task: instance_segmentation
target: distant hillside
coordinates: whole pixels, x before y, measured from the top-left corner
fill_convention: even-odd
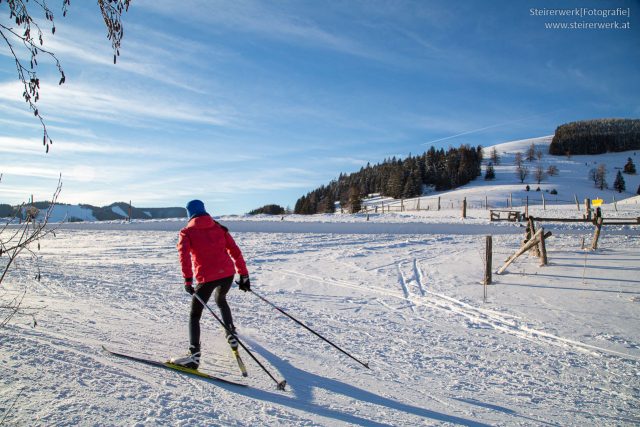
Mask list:
[[[125,202],[119,202],[106,206],[99,207],[87,204],[73,205],[58,203],[53,208],[50,219],[52,222],[69,221],[89,221],[120,220],[129,218],[129,204]],[[131,207],[131,219],[155,219],[178,218],[186,218],[186,209],[181,207],[151,208],[141,208]],[[0,217],[9,217],[13,216],[19,207],[6,204],[0,204]],[[49,208],[51,202],[45,201],[41,201],[30,204],[40,210],[39,218],[42,219],[45,213]]]
[[[441,191],[456,188],[468,183],[480,175],[483,156],[482,146],[474,147],[463,145],[458,148],[449,148],[446,152],[442,149],[437,150],[433,147],[420,156],[409,156],[404,159],[387,159],[383,163],[372,166],[368,164],[359,171],[348,175],[342,174],[335,180],[301,197],[296,203],[294,213],[301,214],[330,213],[334,211],[335,202],[340,202],[341,207],[350,206],[351,211],[358,212],[361,198],[369,194],[376,193],[396,199],[416,197],[422,195],[426,186],[431,187],[437,191]]]
[[[158,208],[141,208],[131,207],[131,219],[158,219],[171,218],[186,217],[186,209],[180,207]],[[117,220],[129,217],[129,204],[125,202],[117,202],[107,206],[98,207],[90,205],[81,205],[79,206],[91,210],[94,217],[99,221],[106,220]]]
[[[603,154],[609,152],[619,152],[640,149],[640,119],[599,119],[573,122],[561,125],[557,128],[548,152],[553,155],[560,155]]]
[[[285,208],[275,204],[269,204],[253,210],[248,213],[250,215],[264,214],[273,215],[278,215],[285,214],[286,212]]]

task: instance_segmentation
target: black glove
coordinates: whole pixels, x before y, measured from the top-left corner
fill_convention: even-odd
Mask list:
[[[192,285],[192,280],[185,280],[185,284],[184,285],[185,291],[191,295],[193,295],[195,291]]]
[[[250,288],[250,280],[248,275],[240,275],[240,280],[235,282],[238,284],[240,290],[244,291],[244,292],[252,290]]]

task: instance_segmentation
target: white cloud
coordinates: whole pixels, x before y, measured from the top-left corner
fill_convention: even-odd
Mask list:
[[[10,153],[17,154],[35,154],[42,153],[44,150],[43,145],[36,143],[33,139],[29,139],[16,137],[0,137],[0,153],[4,153],[6,154]]]
[[[63,140],[58,140],[52,145],[52,150],[55,149],[56,153],[77,154],[85,153],[96,154],[142,154],[148,151],[138,147],[119,146],[105,142],[101,143],[93,142],[75,142]],[[0,153],[28,154],[42,154],[44,149],[42,144],[35,143],[33,139],[14,137],[4,137],[0,136]]]
[[[61,62],[64,70],[70,62],[77,62],[85,66],[92,65],[107,68],[116,73],[130,73],[146,79],[151,79],[169,85],[197,93],[204,93],[201,89],[186,82],[190,74],[181,72],[193,61],[185,51],[184,46],[197,46],[204,48],[200,43],[150,31],[138,26],[134,26],[141,33],[139,38],[128,37],[132,40],[127,39],[126,48],[121,49],[121,54],[116,65],[113,64],[113,53],[109,44],[105,42],[104,38],[95,36],[95,31],[87,31],[72,27],[66,28],[58,37],[50,37],[47,41],[48,49],[53,51]],[[67,82],[73,81],[76,76],[70,72],[67,75]],[[162,38],[162,44],[152,44],[149,39],[154,40]],[[127,29],[129,34],[132,25],[128,24]],[[180,65],[176,57],[180,56]]]
[[[368,161],[360,158],[348,157],[331,157],[327,160],[338,163],[345,163],[354,165],[358,165],[362,166],[366,165],[367,162]]]
[[[126,124],[130,126],[144,126],[146,121],[167,121],[191,123],[218,126],[224,126],[232,124],[235,120],[234,113],[211,107],[197,105],[165,97],[160,94],[146,93],[139,90],[130,90],[127,94],[117,93],[113,86],[106,84],[67,83],[63,85],[47,86],[41,90],[41,97],[39,104],[43,111],[55,111],[56,114],[76,119],[81,118],[99,121]],[[20,99],[22,89],[19,82],[11,82],[0,83],[0,99],[5,101],[16,102]]]
[[[3,165],[1,173],[6,176],[15,176],[37,178],[44,178],[49,179],[58,178],[61,172],[49,167],[45,167],[41,165],[33,164],[22,164],[20,165]]]
[[[310,45],[370,59],[387,61],[391,60],[389,53],[359,42],[351,38],[326,30],[310,19],[296,16],[283,10],[278,10],[274,7],[265,7],[264,3],[250,0],[229,2],[194,0],[177,2],[169,0],[146,1],[142,0],[136,3],[136,7],[147,8],[166,15],[193,23],[194,21],[211,26],[222,26],[233,31],[257,33],[263,36],[297,45],[303,44]]]

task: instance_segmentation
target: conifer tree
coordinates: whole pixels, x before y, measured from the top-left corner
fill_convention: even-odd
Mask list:
[[[349,191],[349,207],[350,213],[357,213],[361,210],[362,206],[362,202],[359,189],[353,185]]]
[[[487,166],[484,180],[491,180],[495,179],[495,173],[494,168],[492,163],[489,163]]]
[[[609,187],[608,186],[606,180],[606,173],[607,173],[605,164],[599,164],[595,172],[595,182],[597,187],[601,190],[602,190]]]
[[[620,193],[626,190],[626,185],[623,177],[621,172],[619,171],[618,171],[613,185],[615,190],[616,190]]]
[[[627,174],[636,174],[636,169],[632,159],[629,157],[626,164],[625,165],[623,171]]]
[[[401,170],[395,168],[390,174],[385,189],[384,194],[395,199],[398,199],[402,197],[403,190],[404,188],[403,175]]]

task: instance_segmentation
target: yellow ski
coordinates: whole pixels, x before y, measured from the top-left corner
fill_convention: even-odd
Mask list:
[[[194,376],[206,379],[236,386],[247,387],[247,385],[245,384],[238,383],[215,376],[196,370],[177,365],[167,362],[161,362],[129,355],[112,351],[108,349],[103,344],[102,349],[106,352],[117,357],[153,366],[172,370]]]

